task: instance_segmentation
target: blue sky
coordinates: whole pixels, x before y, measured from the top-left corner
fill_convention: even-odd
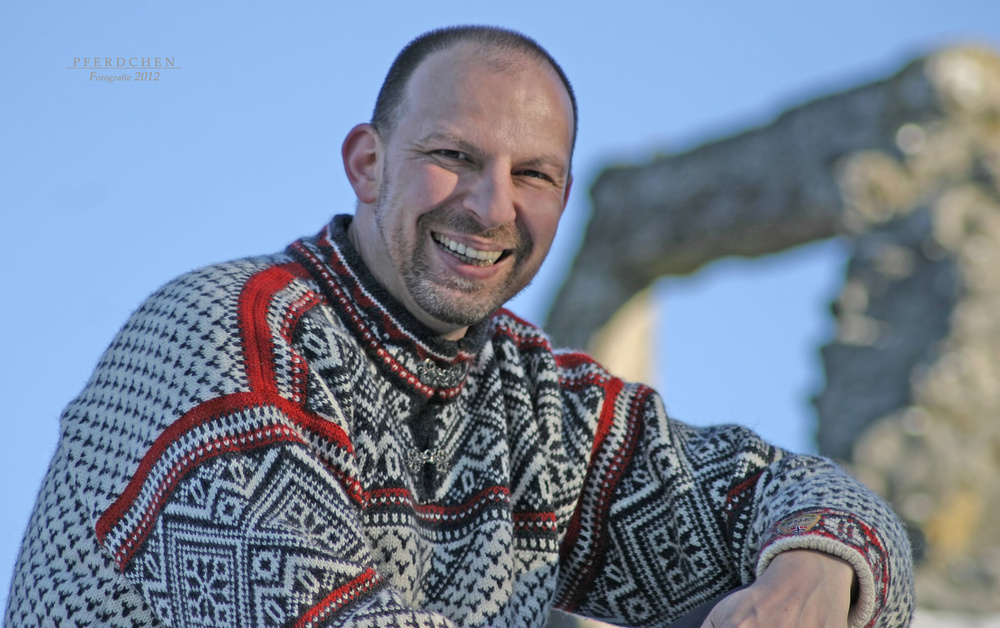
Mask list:
[[[57,441],[59,412],[80,389],[117,328],[149,292],[179,273],[216,261],[279,250],[299,236],[316,232],[332,214],[353,210],[353,199],[339,163],[340,141],[353,124],[367,119],[379,85],[396,51],[420,32],[451,23],[489,23],[518,29],[539,40],[559,60],[575,85],[581,109],[574,191],[550,260],[534,285],[512,305],[518,313],[540,323],[577,247],[589,208],[587,191],[598,171],[611,164],[633,163],[769,120],[788,105],[891,73],[913,56],[942,45],[969,40],[1000,47],[1000,5],[994,0],[846,0],[832,4],[783,0],[631,3],[543,2],[511,5],[427,0],[371,3],[261,3],[7,2],[0,5],[0,266],[5,289],[0,317],[6,359],[0,365],[4,433],[0,450],[0,600],[5,600],[10,573],[38,485]],[[664,319],[657,339],[667,408],[690,422],[743,421],[784,446],[808,450],[814,421],[808,398],[823,385],[816,349],[831,333],[827,306],[843,275],[843,246],[829,242],[761,261],[720,261],[692,278],[665,281],[657,288]],[[72,67],[76,57],[171,58],[175,64],[155,81],[101,82]]]

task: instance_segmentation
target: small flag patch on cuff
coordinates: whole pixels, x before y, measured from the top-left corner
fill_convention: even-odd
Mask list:
[[[804,513],[786,519],[776,524],[775,529],[778,535],[794,535],[807,533],[815,527],[821,520],[821,515],[817,513]]]

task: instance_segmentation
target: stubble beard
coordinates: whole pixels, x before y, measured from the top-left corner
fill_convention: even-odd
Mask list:
[[[485,319],[499,309],[503,304],[529,285],[537,270],[525,268],[526,260],[534,247],[529,233],[513,224],[507,224],[491,229],[483,229],[475,218],[460,210],[453,210],[440,206],[420,216],[417,221],[416,241],[412,252],[402,251],[400,245],[406,241],[401,224],[395,234],[385,222],[390,212],[387,179],[383,176],[383,183],[376,206],[375,217],[378,230],[411,298],[425,312],[436,319],[449,324],[465,326],[473,325]],[[433,230],[472,235],[503,244],[510,248],[506,262],[512,266],[499,283],[483,282],[446,272],[436,272],[432,269],[431,256],[436,254],[430,235]]]

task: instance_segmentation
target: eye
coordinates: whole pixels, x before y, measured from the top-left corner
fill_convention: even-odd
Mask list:
[[[469,161],[469,156],[465,152],[448,149],[440,149],[433,151],[433,154],[448,159],[460,161]]]
[[[551,182],[552,178],[546,174],[536,170],[524,170],[517,173],[522,176]]]

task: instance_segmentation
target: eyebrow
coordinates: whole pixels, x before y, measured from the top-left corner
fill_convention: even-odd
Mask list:
[[[561,176],[567,174],[568,168],[564,161],[560,159],[552,157],[539,157],[523,162],[523,166],[537,168],[548,166],[557,169]]]

